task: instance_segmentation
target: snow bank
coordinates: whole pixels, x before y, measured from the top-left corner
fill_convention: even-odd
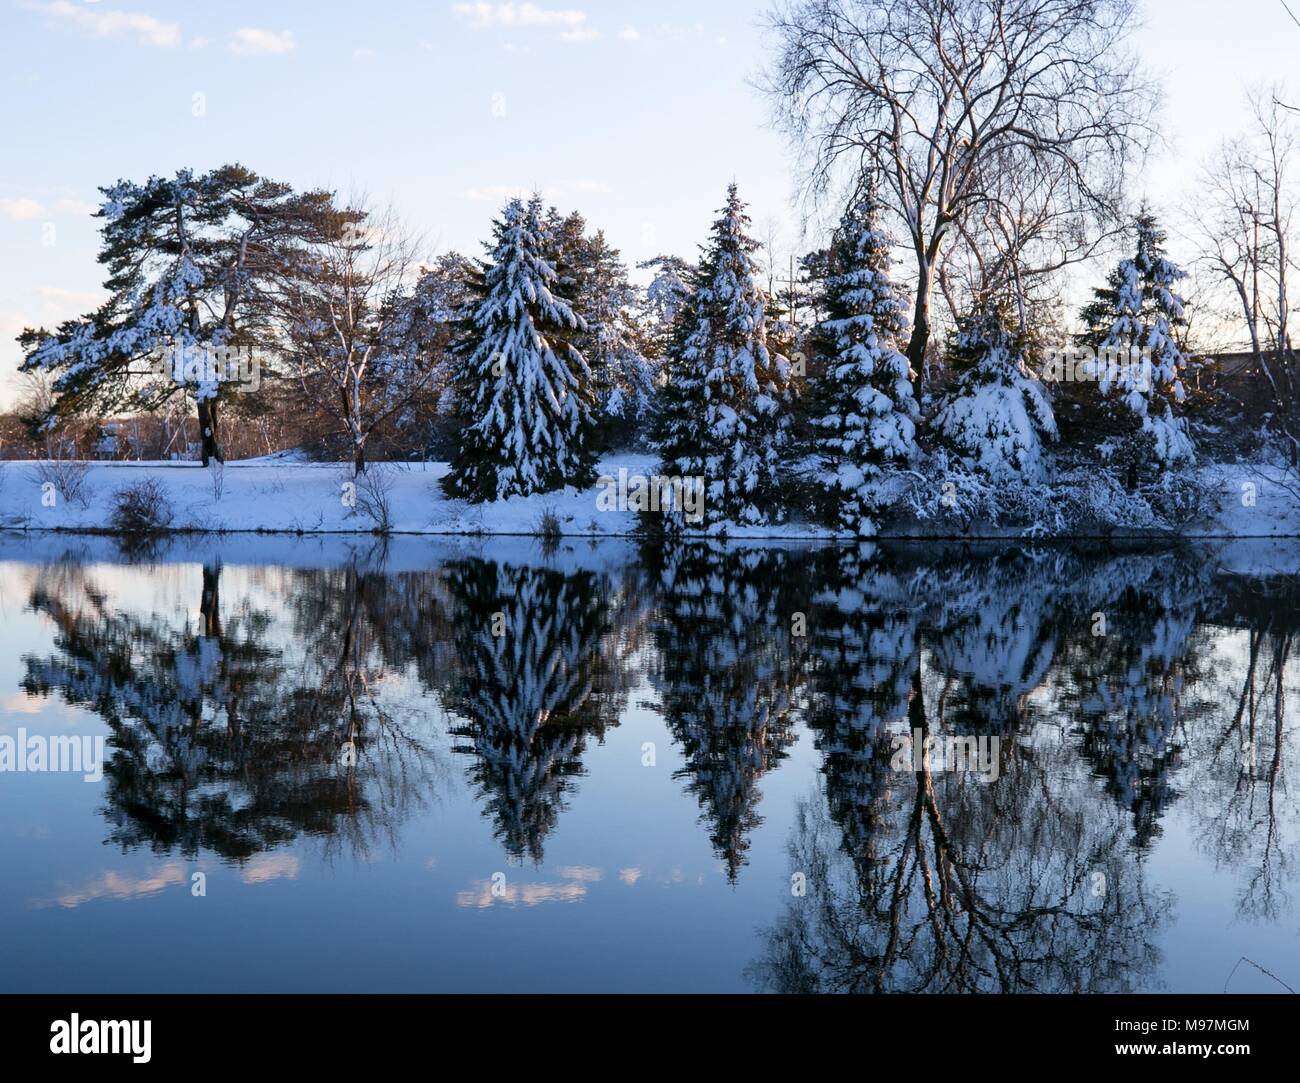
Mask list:
[[[83,504],[44,492],[38,463],[23,461],[0,463],[0,530],[107,530],[115,491],[150,476],[164,487],[175,511],[172,529],[211,532],[272,532],[312,534],[359,534],[372,532],[373,524],[345,499],[352,479],[350,466],[278,459],[233,462],[225,465],[219,494],[214,486],[213,471],[188,462],[106,462],[89,464]],[[392,530],[400,534],[453,535],[536,535],[542,515],[553,511],[564,535],[572,537],[627,537],[637,532],[637,513],[601,507],[601,488],[573,489],[476,505],[446,497],[437,482],[449,469],[445,463],[381,465],[391,479]],[[1220,509],[1214,519],[1185,531],[1195,537],[1300,537],[1300,495],[1277,468],[1257,464],[1205,465],[1200,471],[1219,496]],[[726,525],[726,536],[735,539],[789,539],[828,540],[846,537],[816,525],[789,523],[771,527]],[[656,474],[654,455],[624,454],[601,461],[597,474],[615,476],[622,467],[632,474]],[[951,527],[928,529],[915,525],[882,536],[951,536]],[[970,536],[1016,537],[1013,528],[985,533],[973,528]]]

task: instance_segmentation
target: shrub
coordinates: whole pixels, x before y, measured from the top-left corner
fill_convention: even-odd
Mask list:
[[[51,484],[60,497],[66,501],[78,503],[83,509],[89,506],[93,493],[87,479],[91,467],[87,462],[70,458],[54,457],[37,462],[35,469],[38,481],[43,485]]]
[[[382,463],[370,463],[364,472],[350,479],[355,486],[355,503],[353,514],[358,512],[370,520],[374,532],[382,534],[391,533],[393,524],[392,503],[393,474],[390,466]]]
[[[117,490],[113,496],[111,522],[113,529],[124,534],[141,535],[153,534],[166,530],[173,520],[173,510],[164,488],[156,479],[147,478]]]
[[[563,535],[562,526],[558,515],[553,507],[548,506],[542,510],[534,523],[534,533],[546,543],[557,544]]]

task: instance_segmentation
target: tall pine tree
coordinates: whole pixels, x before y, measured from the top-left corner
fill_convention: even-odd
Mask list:
[[[695,274],[694,290],[682,304],[667,357],[668,378],[654,432],[667,475],[704,478],[704,517],[710,526],[726,520],[747,526],[781,519],[779,468],[790,424],[791,376],[789,361],[767,347],[767,299],[759,283],[753,254],[761,245],[748,234],[749,219],[733,182]],[[676,512],[667,519],[675,524],[685,518]]]
[[[815,304],[825,317],[813,330],[809,347],[820,359],[813,397],[811,432],[817,443],[816,484],[824,514],[841,528],[865,537],[877,534],[884,498],[882,481],[889,468],[904,466],[917,455],[916,426],[919,415],[908,361],[895,347],[907,329],[904,307],[889,278],[889,239],[876,228],[877,206],[869,193],[846,208],[829,249],[811,263],[821,276]]]
[[[574,341],[587,328],[584,319],[558,294],[559,276],[547,253],[551,243],[539,196],[527,203],[512,198],[494,227],[494,241],[477,292],[480,296],[467,322],[466,337],[459,349],[458,402],[465,425],[463,440],[443,484],[448,494],[479,502],[550,491],[569,485],[584,486],[592,481],[594,458],[594,397],[592,372]]]

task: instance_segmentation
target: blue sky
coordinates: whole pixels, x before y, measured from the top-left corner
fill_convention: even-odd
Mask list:
[[[456,248],[475,254],[505,191],[539,187],[562,209],[579,209],[634,261],[664,251],[693,257],[730,180],[738,180],[756,224],[782,223],[782,250],[796,237],[791,157],[751,84],[765,57],[759,20],[767,5],[753,0],[635,3],[618,0],[539,0],[535,4],[433,2],[180,4],[146,0],[0,0],[0,98],[4,127],[0,176],[0,403],[10,399],[19,352],[12,339],[24,323],[51,323],[94,306],[101,278],[93,208],[99,184],[237,160],[269,176],[303,186],[321,185],[391,203],[435,251]],[[1146,172],[1140,193],[1176,211],[1201,157],[1241,119],[1243,87],[1257,80],[1284,80],[1300,49],[1300,30],[1277,0],[1149,0],[1137,44],[1166,87],[1165,126],[1173,146]]]

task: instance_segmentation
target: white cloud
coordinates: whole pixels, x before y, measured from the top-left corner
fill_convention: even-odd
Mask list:
[[[37,218],[46,213],[45,207],[36,200],[24,197],[13,199],[0,199],[0,216],[17,220],[27,220]]]
[[[230,51],[242,55],[271,54],[281,54],[289,52],[296,48],[296,42],[292,30],[276,31],[259,28],[244,27],[237,30],[231,35]]]
[[[103,38],[129,36],[139,44],[161,48],[173,48],[181,43],[181,29],[179,23],[162,21],[148,14],[111,10],[98,10],[64,0],[54,0],[48,4],[36,5],[38,9],[94,36]]]
[[[571,182],[571,187],[580,192],[595,194],[599,194],[608,193],[610,190],[609,186],[601,182],[590,179],[580,179],[575,181]]]
[[[519,198],[527,201],[537,189],[533,186],[488,185],[464,190],[461,197],[472,201],[483,202],[504,203],[507,199]],[[565,190],[558,186],[542,187],[539,194],[546,200],[558,200],[565,197]]]
[[[514,27],[523,26],[563,26],[575,29],[586,21],[586,12],[575,9],[545,9],[531,3],[516,4],[511,2],[496,4],[484,2],[452,4],[452,10],[455,15],[469,21],[472,27],[479,29],[494,26]]]
[[[559,36],[561,40],[573,43],[584,43],[596,40],[601,37],[601,31],[588,27],[576,27],[578,28],[562,32]]]
[[[56,207],[61,213],[80,216],[97,214],[100,205],[79,200],[68,198],[57,200]]]
[[[47,316],[52,314],[59,319],[70,318],[73,313],[81,313],[99,306],[105,299],[103,291],[91,291],[73,290],[55,286],[37,286],[34,292],[41,299],[43,311]]]
[[[636,41],[641,39],[641,32],[634,26],[628,25],[619,31],[618,36],[621,40],[630,41]]]
[[[375,49],[368,47],[362,47],[353,51],[352,55],[354,59],[363,60],[373,60],[379,55]]]
[[[519,188],[499,185],[485,186],[467,189],[462,193],[464,198],[474,201],[499,201],[523,195],[525,190]]]

